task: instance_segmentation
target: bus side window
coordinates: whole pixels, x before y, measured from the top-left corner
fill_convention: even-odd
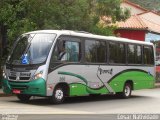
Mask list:
[[[57,66],[58,65],[62,64],[62,62],[60,60],[60,52],[63,46],[64,43],[65,45],[65,41],[63,41],[59,39],[55,45],[54,47],[50,61],[50,68],[53,68]],[[62,53],[61,52],[61,54],[62,54]]]
[[[110,52],[109,57],[109,63],[114,64],[112,63],[116,63],[125,64],[126,63],[125,56],[126,58],[125,53],[125,44],[124,43],[110,42],[109,43],[109,54]]]
[[[148,46],[144,46],[144,54],[143,58],[144,60],[144,64],[150,65],[154,65],[153,51],[152,47]]]
[[[53,68],[57,66],[58,65],[60,64],[56,62],[58,62],[58,49],[57,45],[58,47],[57,43],[55,47],[53,50],[52,55],[50,61],[50,68]]]
[[[81,43],[70,41],[66,41],[65,48],[65,52],[66,52],[64,57],[66,57],[66,59],[63,59],[69,62],[78,62],[79,61],[80,51],[80,45],[79,44]]]
[[[68,61],[69,59],[69,50],[66,46],[66,43],[68,42],[62,41],[61,41],[58,46],[58,60],[61,61]]]
[[[128,46],[127,51],[127,59],[129,64],[135,64],[135,51],[136,53],[135,49],[135,45],[131,44],[128,44],[127,48]]]
[[[136,51],[135,54],[136,52],[135,60],[136,64],[142,64],[142,47],[139,45],[137,45],[136,47]]]
[[[107,48],[106,48],[107,46],[105,41],[96,40],[92,39],[87,39],[89,40],[85,40],[85,58],[86,62],[97,63],[105,63],[107,60]]]
[[[61,63],[59,62],[76,62],[80,61],[80,43],[78,42],[73,41],[59,40],[56,45],[52,54],[51,63],[57,62]]]
[[[85,58],[86,62],[91,62],[96,63],[97,61],[97,48],[96,45],[97,47],[96,42],[95,40],[85,40]]]
[[[53,53],[52,54],[51,61],[54,62],[52,61],[57,61],[58,59],[58,50],[57,46],[56,46]]]

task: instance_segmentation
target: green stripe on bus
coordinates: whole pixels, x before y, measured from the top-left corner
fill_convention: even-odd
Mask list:
[[[60,74],[72,76],[76,77],[80,79],[86,83],[87,85],[88,83],[88,82],[85,78],[80,75],[69,72],[65,72],[59,71],[58,74]]]
[[[58,74],[60,74],[72,76],[76,77],[85,82],[86,85],[78,85],[78,89],[81,89],[81,86],[83,90],[84,86],[86,86],[88,87],[85,87],[85,91],[87,91],[87,93],[93,94],[97,92],[99,90],[92,89],[94,88],[89,88],[88,85],[88,81],[83,77],[80,75],[69,72],[67,72],[59,71]],[[106,89],[104,86],[103,89]],[[109,91],[107,90],[106,90],[104,91]],[[77,93],[78,95],[78,92]],[[85,93],[84,92],[84,94],[85,94]]]
[[[33,95],[31,94],[35,95],[46,96],[46,81],[42,78],[38,78],[40,79],[33,80],[29,82],[10,82],[6,79],[3,80],[3,91],[7,94],[11,94],[13,89],[17,89],[21,90],[22,94],[29,94]]]
[[[127,80],[131,80],[133,83],[133,89],[136,90],[140,89],[153,88],[154,86],[155,80],[153,76],[145,72],[141,71],[127,71],[129,72],[124,72],[121,74],[120,74],[112,79],[110,80],[109,85],[117,92],[122,92],[123,90],[124,85]]]
[[[93,94],[108,94],[109,93],[107,89],[103,86],[98,89],[93,89],[83,84],[79,83],[71,83],[70,85],[69,83],[70,89],[70,96],[74,96],[79,95],[79,96]]]
[[[123,90],[124,85],[127,80],[131,80],[133,83],[133,89],[135,90],[147,88],[152,88],[154,87],[154,83],[155,81],[153,76],[144,71],[137,71],[133,70],[132,72],[131,70],[129,71],[122,72],[122,73],[112,77],[110,81],[109,80],[109,84],[114,91],[117,92],[122,92]],[[75,95],[79,95],[96,94],[105,94],[109,93],[106,87],[102,86],[99,88],[93,89],[95,88],[90,88],[86,79],[80,75],[74,74],[75,73],[65,72],[58,72],[58,74],[68,75],[73,76],[78,78],[86,83],[86,85],[79,83],[72,83],[68,86],[70,86],[70,94],[71,96]],[[98,82],[98,77],[97,80]]]

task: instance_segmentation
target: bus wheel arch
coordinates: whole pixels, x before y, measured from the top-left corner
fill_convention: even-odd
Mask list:
[[[68,97],[69,95],[70,88],[69,87],[68,83],[64,82],[60,82],[62,83],[57,83],[59,84],[55,85],[55,89],[57,87],[62,87],[65,91],[65,96]]]
[[[127,80],[124,85],[126,84],[130,84],[131,86],[131,90],[134,90],[134,85],[132,80]]]
[[[130,97],[133,89],[133,81],[131,80],[127,80],[124,85],[123,90],[123,92],[121,94],[122,98],[126,99]]]
[[[59,104],[64,102],[63,101],[65,100],[65,97],[69,96],[69,85],[66,83],[57,83],[59,84],[55,85],[52,96],[50,97],[49,98],[50,102],[55,104]]]
[[[131,80],[127,80],[124,84],[122,92],[117,93],[117,95],[121,98],[122,98],[126,99],[130,97],[133,89],[134,87],[133,85],[133,81]]]

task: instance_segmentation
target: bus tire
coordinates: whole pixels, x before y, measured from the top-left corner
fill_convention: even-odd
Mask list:
[[[126,83],[123,90],[122,95],[123,99],[124,97],[125,99],[130,97],[132,92],[132,88],[130,83]]]
[[[21,102],[28,102],[31,96],[29,95],[22,94],[18,94],[17,97]]]
[[[126,99],[130,97],[132,92],[132,87],[130,83],[125,83],[123,90],[124,91],[119,93],[116,95],[120,96],[120,98]]]
[[[58,86],[54,89],[53,94],[49,99],[50,103],[56,104],[60,104],[63,103],[64,99],[65,101],[65,95],[64,88],[60,86]]]

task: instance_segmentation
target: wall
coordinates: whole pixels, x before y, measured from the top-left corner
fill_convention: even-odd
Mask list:
[[[130,10],[131,11],[131,15],[139,14],[145,12],[145,10],[140,9],[136,7],[125,2],[122,2],[121,4],[121,8],[126,8]]]
[[[117,35],[124,38],[127,38],[141,41],[145,41],[145,33],[147,33],[143,30],[117,30],[116,29],[115,34],[119,34]]]

